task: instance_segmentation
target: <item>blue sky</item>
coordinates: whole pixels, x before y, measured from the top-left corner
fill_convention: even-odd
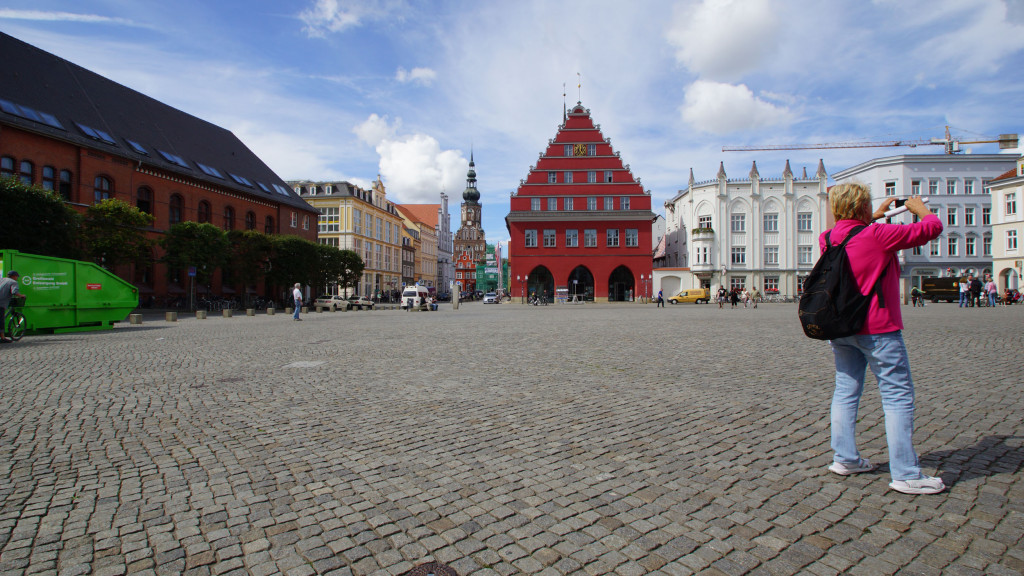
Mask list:
[[[691,167],[697,180],[713,179],[722,161],[730,177],[744,177],[755,159],[762,177],[779,177],[788,158],[795,172],[813,172],[820,157],[830,174],[870,158],[905,153],[939,153],[941,147],[722,152],[722,146],[934,138],[950,125],[955,136],[974,141],[1024,128],[1024,0],[748,0],[620,1],[200,0],[0,0],[0,30],[201,118],[230,129],[284,179],[348,180],[366,187],[380,173],[394,202],[437,202],[442,189],[448,193],[455,228],[471,149],[474,153],[488,241],[505,240],[509,198],[559,127],[564,102],[581,100],[663,213],[663,202],[686,185]],[[998,151],[994,145],[968,145],[976,153]]]

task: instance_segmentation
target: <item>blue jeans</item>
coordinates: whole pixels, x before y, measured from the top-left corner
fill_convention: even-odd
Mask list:
[[[885,417],[886,438],[888,444],[890,473],[893,480],[911,480],[922,478],[917,456],[912,445],[914,410],[914,390],[906,348],[900,330],[891,333],[868,335],[855,335],[831,341],[836,367],[835,388],[831,408],[831,427],[834,461],[846,464],[856,464],[860,458],[855,436],[858,408],[864,385],[866,370],[869,366],[878,383]]]
[[[294,304],[294,309],[293,318],[295,319],[299,319],[300,312],[301,302],[295,299]]]
[[[988,292],[988,304],[991,308],[996,306],[996,294],[992,292]]]
[[[969,298],[967,292],[960,292],[959,299],[959,307],[967,307],[969,304]]]

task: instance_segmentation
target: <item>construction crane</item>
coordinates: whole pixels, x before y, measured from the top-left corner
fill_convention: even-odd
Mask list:
[[[966,144],[998,143],[1000,149],[1010,149],[1017,148],[1019,140],[1017,134],[1000,134],[998,139],[968,140],[962,140],[951,137],[949,127],[946,126],[944,138],[938,138],[914,140],[898,140],[830,143],[778,145],[744,146],[727,146],[722,148],[722,152],[762,151],[771,150],[797,150],[884,147],[911,147],[939,145],[943,146],[946,154],[956,154],[962,152],[960,145]]]

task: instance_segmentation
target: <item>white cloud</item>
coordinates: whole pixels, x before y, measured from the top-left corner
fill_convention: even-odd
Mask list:
[[[353,132],[364,142],[374,147],[379,157],[379,172],[393,201],[411,203],[437,203],[439,193],[445,191],[451,193],[461,189],[464,185],[468,163],[461,153],[455,150],[442,150],[438,141],[431,136],[420,133],[399,136],[398,130],[402,120],[396,119],[394,124],[389,124],[387,116],[372,114],[368,119],[354,128]]]
[[[9,9],[0,9],[0,19],[53,22],[57,21],[70,22],[114,24],[138,27],[149,27],[124,18],[110,17],[92,14],[86,14],[52,11],[19,10]]]
[[[420,67],[414,68],[410,71],[405,70],[403,67],[399,67],[396,73],[396,80],[401,83],[406,83],[410,82],[425,85],[430,85],[436,78],[437,74],[433,69]]]
[[[793,114],[786,108],[777,106],[756,97],[746,85],[734,85],[702,80],[698,80],[688,88],[681,110],[683,120],[698,130],[715,134],[722,134],[744,130],[748,131],[786,123],[792,120]]]
[[[305,24],[303,31],[310,37],[325,37],[330,33],[339,33],[351,28],[357,27],[365,21],[377,21],[391,17],[400,18],[405,2],[401,0],[316,0],[312,6],[300,12],[299,17]]]
[[[1007,57],[1024,49],[1024,24],[1011,20],[1007,5],[1001,2],[987,2],[975,2],[973,6],[961,6],[962,12],[950,18],[951,29],[926,41],[916,50],[917,54],[928,60],[935,66],[946,70],[953,68],[961,77],[988,76],[997,73]]]
[[[769,0],[703,0],[697,3],[684,5],[676,10],[666,35],[667,42],[676,48],[676,59],[694,73],[707,78],[725,81],[738,80],[744,73],[756,69],[773,55],[779,43],[779,37],[788,30],[779,24],[776,9]]]

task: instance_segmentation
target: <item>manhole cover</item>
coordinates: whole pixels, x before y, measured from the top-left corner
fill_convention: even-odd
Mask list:
[[[309,368],[316,367],[325,363],[325,361],[298,361],[283,366],[283,368]]]
[[[407,576],[458,576],[457,572],[452,568],[442,563],[432,562],[415,567],[404,575]]]

